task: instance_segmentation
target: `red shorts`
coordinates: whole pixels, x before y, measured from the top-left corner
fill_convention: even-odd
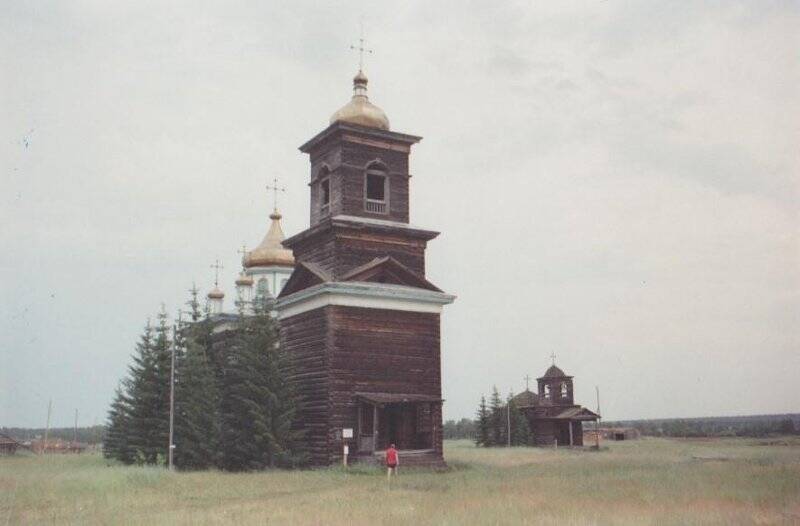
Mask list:
[[[397,467],[397,464],[387,464],[387,467],[393,469]]]

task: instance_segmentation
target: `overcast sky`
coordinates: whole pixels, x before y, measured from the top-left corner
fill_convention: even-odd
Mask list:
[[[308,160],[296,148],[327,126],[329,115],[349,99],[358,57],[351,50],[363,15],[371,54],[365,59],[371,100],[386,111],[395,130],[425,137],[412,151],[412,224],[443,232],[428,248],[428,279],[459,298],[443,314],[442,348],[445,418],[471,416],[482,393],[524,389],[524,375],[541,376],[555,352],[558,365],[574,377],[577,402],[595,408],[594,385],[600,385],[603,416],[613,419],[787,412],[800,411],[800,242],[798,216],[800,160],[800,3],[796,2],[386,2],[328,4],[305,2],[18,1],[7,0],[0,7],[0,426],[44,426],[49,397],[54,399],[54,425],[70,425],[77,407],[82,425],[100,423],[145,322],[164,302],[171,313],[181,307],[194,279],[205,293],[213,283],[212,262],[219,256],[229,309],[241,245],[255,246],[266,231],[271,200],[263,187],[276,176],[289,191],[280,200],[287,236],[308,227]]]

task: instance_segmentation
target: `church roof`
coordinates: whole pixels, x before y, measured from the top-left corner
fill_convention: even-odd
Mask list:
[[[235,282],[236,286],[251,286],[255,283],[252,277],[242,272],[237,278]]]
[[[527,389],[526,390],[514,396],[512,400],[517,407],[528,407],[538,405],[539,399],[539,395]]]
[[[218,286],[215,285],[214,289],[213,289],[208,293],[207,297],[210,299],[223,299],[224,297],[224,292],[219,289]]]
[[[549,367],[542,377],[538,379],[561,378],[572,378],[566,374],[559,368],[554,364]]]
[[[593,420],[598,419],[599,415],[583,407],[572,407],[563,411],[554,417],[556,419],[581,420]]]
[[[339,281],[359,281],[387,283],[421,288],[438,292],[443,291],[424,278],[420,276],[390,256],[375,258],[375,259],[363,265],[351,270],[340,277]]]
[[[385,113],[378,107],[369,102],[367,95],[367,87],[368,79],[360,69],[353,80],[353,95],[350,101],[331,116],[330,123],[341,122],[345,122],[372,128],[376,128],[384,130],[389,130],[389,120]]]
[[[245,255],[242,262],[245,268],[269,266],[286,266],[293,267],[295,263],[294,257],[292,251],[283,247],[282,243],[285,237],[280,224],[282,216],[276,209],[270,216],[271,224],[267,233],[259,245],[254,249]]]

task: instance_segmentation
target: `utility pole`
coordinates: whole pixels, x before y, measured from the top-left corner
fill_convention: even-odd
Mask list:
[[[45,453],[48,445],[49,430],[50,424],[51,415],[52,407],[52,398],[49,399],[48,407],[46,427],[45,432],[44,443],[42,453]]]
[[[507,401],[507,447],[511,447],[511,431],[510,414],[510,410],[511,398],[510,395]]]
[[[595,425],[596,431],[596,447],[599,452],[600,446],[599,433],[600,417],[600,407],[599,390],[599,386],[596,386],[597,411],[598,418]]]
[[[168,459],[168,469],[173,471],[174,467],[173,465],[174,439],[174,388],[175,366],[175,343],[177,335],[177,325],[173,324],[173,337],[171,347],[171,360],[170,383],[170,401],[169,424],[169,436]]]

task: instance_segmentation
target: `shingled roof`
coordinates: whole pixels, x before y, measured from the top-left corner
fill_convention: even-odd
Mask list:
[[[539,395],[527,389],[526,390],[514,396],[512,400],[517,407],[531,407],[539,404]]]
[[[560,368],[555,365],[551,365],[547,370],[543,376],[538,379],[559,378],[571,378],[571,376],[566,375]]]

